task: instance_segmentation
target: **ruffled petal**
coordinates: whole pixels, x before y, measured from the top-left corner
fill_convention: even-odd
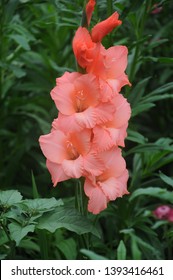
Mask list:
[[[80,134],[75,132],[70,134],[70,138],[69,139],[72,143],[78,152],[80,154],[84,156],[84,155],[88,154],[89,151],[91,147],[91,130],[89,129],[83,129]]]
[[[77,159],[73,160],[64,160],[62,163],[62,167],[64,171],[64,173],[68,176],[72,178],[80,178],[82,176],[83,172],[83,160],[82,156],[79,156]]]
[[[53,121],[52,125],[53,129],[59,129],[66,133],[71,132],[78,132],[84,129],[83,128],[83,127],[79,125],[77,121],[76,122],[75,114],[68,116],[64,115],[59,112],[58,114],[58,118]]]
[[[107,205],[107,199],[102,190],[98,187],[92,184],[92,182],[87,179],[86,180],[84,186],[84,190],[86,194],[89,198],[88,207],[88,211],[93,213],[94,214],[98,214],[105,209],[106,209]]]
[[[93,153],[91,153],[87,154],[84,158],[84,170],[90,173],[91,175],[96,176],[100,175],[104,169],[105,167],[103,163],[99,157],[99,156]]]
[[[115,128],[119,128],[123,126],[128,123],[129,118],[130,120],[131,110],[130,105],[127,101],[123,96],[119,94],[120,95],[115,96],[113,102],[115,104],[116,110],[113,116],[113,119],[112,124]]]
[[[121,90],[122,87],[126,85],[132,86],[131,85],[131,84],[128,79],[127,75],[124,72],[123,74],[115,79],[107,79],[107,82],[112,89],[115,94],[118,94]]]
[[[42,151],[46,158],[52,162],[61,164],[60,163],[65,159],[68,159],[69,157],[65,148],[65,146],[64,144],[66,140],[66,136],[65,135],[62,131],[58,130],[54,130],[56,131],[53,131],[49,134],[40,136],[39,141]]]
[[[114,200],[118,197],[121,196],[121,191],[119,190],[121,186],[122,185],[117,183],[119,182],[113,177],[111,177],[106,180],[102,182],[98,182],[98,183],[108,200]]]
[[[72,43],[73,50],[76,58],[78,62],[81,67],[86,68],[88,64],[92,62],[96,54],[95,50],[96,46],[96,45],[92,40],[90,35],[87,29],[83,27],[79,27],[76,32]]]
[[[110,84],[105,81],[106,80],[99,79],[100,89],[101,101],[104,102],[110,101],[113,97],[114,96],[112,86],[108,85]]]
[[[121,149],[117,147],[114,147],[107,151],[105,151],[99,154],[101,158],[105,164],[105,165],[107,169],[111,169],[113,174],[114,174],[114,177],[118,177],[122,175],[122,174],[126,168],[126,163],[124,159],[121,154]]]
[[[124,46],[113,46],[106,50],[106,59],[104,60],[106,72],[107,72],[107,78],[110,79],[116,79],[121,76],[124,72],[127,66],[127,57],[128,51],[126,47]]]
[[[46,165],[51,175],[51,177],[53,184],[54,188],[58,183],[59,182],[64,181],[70,179],[70,177],[66,175],[61,165],[62,164],[59,164],[52,162],[48,160],[46,161]]]
[[[96,125],[97,119],[97,113],[94,107],[90,107],[84,111],[80,113],[76,113],[75,116],[75,118],[78,124],[79,125],[84,128],[92,128]]]
[[[113,129],[100,126],[95,126],[93,130],[94,135],[93,144],[94,149],[95,149],[98,151],[104,151],[110,149],[114,144],[119,145],[119,135],[120,131],[117,129]]]
[[[67,83],[72,83],[83,74],[79,73],[80,72],[71,72],[71,73],[66,71],[61,77],[57,78],[56,79],[56,85],[59,86],[60,84]]]
[[[106,121],[111,121],[113,119],[113,115],[115,111],[115,106],[110,102],[106,102],[108,103],[101,103],[97,106],[95,108],[95,113],[97,117],[96,122],[98,124],[102,124],[108,122]]]
[[[75,90],[74,85],[71,83],[60,83],[58,87],[57,85],[51,92],[51,96],[54,101],[57,108],[62,114],[66,115],[70,115],[74,113],[75,113],[74,103],[73,98],[73,93]]]

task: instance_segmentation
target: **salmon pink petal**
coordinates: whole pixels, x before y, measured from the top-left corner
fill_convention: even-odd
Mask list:
[[[77,110],[75,110],[79,112],[83,111],[90,106],[94,106],[98,104],[100,97],[100,90],[98,80],[94,75],[90,74],[85,74],[75,80],[74,84],[75,88],[75,95]]]
[[[76,79],[82,75],[81,73],[77,72],[73,72],[71,73],[66,71],[63,75],[63,76],[60,77],[56,79],[56,85],[59,86],[60,84],[67,83],[73,83],[75,79]]]
[[[104,151],[110,149],[114,144],[118,145],[119,134],[119,130],[115,129],[107,128],[103,126],[104,127],[99,126],[95,126],[93,130],[94,135],[93,142],[93,147],[98,151]]]
[[[97,115],[97,119],[96,123],[99,124],[106,123],[104,122],[111,121],[113,119],[113,115],[115,111],[115,106],[110,102],[106,102],[108,103],[101,103],[97,106],[95,108],[95,112]]]
[[[80,132],[82,133],[78,133],[74,132],[70,134],[70,138],[69,139],[74,146],[78,152],[80,154],[84,156],[85,155],[90,151],[91,145],[91,130],[89,129],[85,129]]]
[[[105,36],[109,33],[116,27],[122,23],[119,19],[118,21],[119,14],[116,12],[110,16],[110,17],[103,21],[99,23],[94,26],[91,32],[91,35],[93,42],[100,42],[104,36]]]
[[[64,160],[62,163],[62,167],[64,171],[64,173],[68,176],[72,178],[80,178],[82,176],[83,172],[83,159],[80,155],[77,159],[73,160]]]
[[[126,169],[125,169],[121,176],[120,176],[116,179],[120,182],[121,182],[122,185],[121,190],[121,196],[125,194],[129,194],[128,190],[127,189],[127,183],[129,176],[128,170]]]
[[[113,46],[106,50],[106,57],[105,61],[104,61],[107,74],[107,77],[110,79],[116,79],[122,75],[125,70],[127,66],[127,57],[128,51],[126,47],[124,46]]]
[[[132,86],[131,85],[131,84],[128,79],[127,75],[124,73],[119,77],[118,77],[115,79],[108,79],[107,82],[115,94],[119,93],[120,92],[122,87],[126,85]]]
[[[108,85],[110,84],[105,81],[106,80],[99,79],[100,88],[101,100],[103,102],[105,102],[110,101],[113,97],[114,96],[113,93],[112,85]]]
[[[105,164],[106,168],[111,169],[113,170],[115,178],[116,177],[120,177],[126,168],[126,163],[124,159],[121,154],[121,149],[116,147],[114,147],[107,151],[103,151],[100,155],[101,158]]]
[[[127,130],[128,124],[126,124],[119,129],[119,134],[118,145],[122,147],[125,147],[125,142],[124,141],[127,136]]]
[[[86,6],[86,12],[87,22],[88,26],[89,26],[93,11],[94,11],[95,4],[96,4],[95,0],[89,0]]]
[[[70,179],[70,177],[66,175],[61,165],[62,164],[59,164],[52,162],[48,160],[46,161],[46,165],[51,175],[52,180],[54,188],[58,183],[59,182],[64,181]]]
[[[104,169],[104,165],[100,158],[99,157],[99,156],[93,153],[91,153],[87,154],[84,158],[84,170],[90,173],[91,175],[96,176],[100,175]]]
[[[58,114],[58,118],[54,120],[52,124],[54,130],[55,129],[59,129],[66,133],[74,131],[78,132],[84,129],[83,128],[83,127],[78,124],[75,117],[75,114],[68,116],[64,115],[59,112]]]
[[[103,182],[99,182],[99,185],[107,198],[109,199],[107,200],[114,200],[119,197],[122,197],[123,195],[128,193],[126,189],[126,192],[124,186],[122,183],[122,182],[117,179],[113,177],[111,177],[109,178]]]
[[[62,114],[66,115],[70,115],[76,112],[75,111],[73,100],[72,97],[73,93],[75,90],[74,85],[71,83],[62,83],[58,85],[60,86],[56,86],[51,92],[51,96],[54,101],[57,108]]]
[[[111,177],[106,180],[102,182],[98,182],[98,184],[101,188],[103,192],[109,201],[110,200],[114,200],[118,197],[121,196],[121,192],[120,187],[121,189],[121,183],[120,183],[115,179],[117,178]]]
[[[74,37],[72,45],[75,56],[77,60],[77,61],[81,67],[86,68],[88,64],[92,62],[94,57],[95,57],[95,51],[96,45],[92,40],[90,35],[87,29],[83,27],[79,27],[76,32]]]
[[[66,137],[63,132],[59,130],[55,130],[49,134],[40,136],[39,141],[42,151],[46,158],[52,162],[61,164],[60,163],[65,159],[69,159],[67,158],[69,157],[66,151],[64,143],[65,143],[66,139]]]
[[[97,110],[93,107],[90,107],[84,111],[80,113],[76,113],[75,116],[75,118],[77,122],[81,127],[86,128],[92,128],[96,125],[98,112],[95,111]]]
[[[130,105],[125,98],[121,95],[118,95],[114,98],[113,103],[114,103],[116,107],[116,111],[115,111],[112,123],[114,127],[119,128],[123,126],[127,123],[129,119],[131,114],[131,110]]]
[[[89,198],[88,207],[88,211],[93,213],[94,214],[98,214],[102,211],[107,207],[107,199],[102,190],[98,187],[92,184],[92,182],[90,180],[86,179],[84,186],[84,190],[86,194]]]

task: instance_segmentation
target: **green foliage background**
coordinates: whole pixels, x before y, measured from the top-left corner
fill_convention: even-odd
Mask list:
[[[103,44],[107,48],[113,45],[122,44],[127,46],[129,50],[129,60],[127,72],[132,84],[132,88],[126,87],[122,92],[132,106],[132,117],[129,123],[128,135],[124,152],[130,174],[129,187],[130,195],[110,203],[108,208],[97,217],[90,215],[85,220],[74,208],[75,180],[59,183],[58,188],[53,188],[49,174],[45,166],[45,161],[38,144],[39,135],[50,132],[51,123],[58,113],[50,96],[49,92],[54,87],[56,77],[60,76],[66,71],[73,71],[77,68],[71,45],[74,33],[80,24],[82,16],[83,0],[70,1],[66,0],[52,0],[48,1],[38,0],[1,0],[0,7],[0,124],[0,252],[0,258],[38,259],[42,258],[59,259],[93,258],[124,259],[171,259],[173,255],[172,243],[173,239],[173,229],[172,224],[165,221],[158,221],[153,217],[152,212],[158,205],[167,204],[171,206],[173,202],[173,113],[172,109],[173,103],[173,61],[172,54],[173,22],[172,15],[173,5],[172,1],[164,0],[156,2],[163,9],[157,14],[153,14],[154,0],[137,1],[133,0],[98,0],[91,23],[92,26],[110,15],[115,11],[119,12],[123,24],[104,39]],[[51,227],[48,226],[48,221],[52,221]]]

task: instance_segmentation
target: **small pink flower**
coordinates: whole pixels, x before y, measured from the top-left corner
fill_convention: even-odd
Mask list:
[[[167,219],[169,213],[171,209],[170,207],[166,205],[161,205],[163,206],[160,206],[153,211],[153,214],[159,219]]]
[[[159,7],[159,4],[157,3],[153,5],[153,11],[152,9],[151,14],[157,14],[161,12],[163,8],[164,7]]]
[[[173,222],[173,209],[171,208],[167,216],[167,220],[171,222]]]

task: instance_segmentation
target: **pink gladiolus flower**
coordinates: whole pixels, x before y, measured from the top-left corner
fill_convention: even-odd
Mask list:
[[[122,21],[118,20],[119,16],[120,15],[116,12],[110,16],[110,17],[103,21],[99,23],[94,26],[91,32],[92,41],[95,42],[101,42],[102,39],[116,27],[122,24]]]
[[[88,26],[89,26],[93,11],[94,11],[95,4],[96,4],[95,0],[89,0],[86,6],[86,12],[87,22]]]
[[[112,114],[115,110],[114,105],[110,102],[103,105],[100,101],[100,90],[98,80],[94,75],[90,74],[81,75],[76,78],[73,72],[74,80],[69,82],[64,83],[64,77],[57,79],[57,85],[51,92],[51,97],[55,102],[56,106],[59,111],[64,117],[64,122],[63,124],[66,128],[66,123],[75,124],[70,128],[68,128],[73,131],[75,126],[76,130],[81,130],[84,128],[92,128],[96,125],[112,119]]]
[[[127,127],[131,112],[130,106],[126,99],[120,94],[121,88],[125,85],[131,85],[125,72],[127,65],[127,56],[128,52],[126,46],[113,46],[106,50],[100,41],[117,26],[121,24],[118,13],[116,12],[107,19],[95,25],[90,33],[85,27],[79,27],[75,34],[72,45],[74,53],[78,64],[85,69],[85,74],[74,72],[73,73],[65,72],[63,76],[56,79],[56,85],[51,92],[51,96],[58,110],[58,117],[53,121],[51,132],[46,135],[40,136],[39,141],[42,151],[46,158],[46,164],[51,176],[54,187],[60,182],[72,178],[85,177],[84,190],[89,199],[88,206],[88,211],[97,214],[107,207],[107,203],[128,193],[127,188],[128,172],[126,168],[126,164],[121,154],[121,150],[118,146],[125,146],[124,140],[127,135]],[[95,4],[95,0],[89,0],[85,8],[87,24],[89,25]],[[172,219],[171,214],[169,219]]]
[[[106,163],[105,170],[100,175],[96,177],[92,176],[87,177],[84,185],[84,189],[87,196],[89,197],[88,210],[94,214],[98,214],[98,213],[106,208],[109,201],[114,200],[118,197],[122,197],[124,194],[128,194],[127,187],[128,171],[127,173],[125,162],[121,155],[121,150],[118,148],[113,148],[108,151],[102,152],[102,156]]]
[[[91,130],[85,129],[80,134],[74,133],[70,133],[66,134],[60,130],[53,130],[50,134],[44,135],[39,138],[40,145],[44,155],[47,159],[47,166],[49,170],[52,175],[52,179],[54,186],[59,182],[65,179],[74,178],[79,178],[83,175],[84,171],[89,173],[92,175],[97,176],[103,171],[104,167],[102,160],[98,156],[92,149],[91,136]]]

